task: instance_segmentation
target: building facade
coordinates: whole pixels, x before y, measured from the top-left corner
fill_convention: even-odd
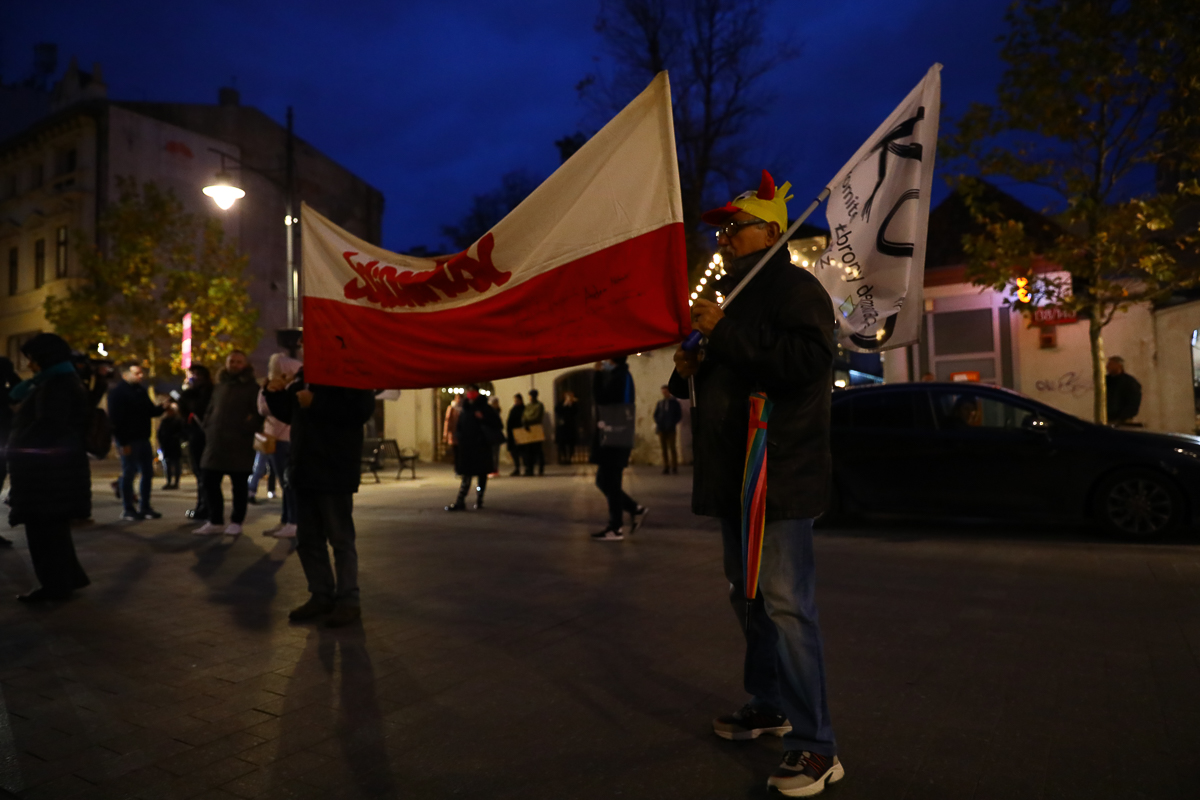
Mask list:
[[[48,328],[43,311],[46,296],[63,294],[79,282],[78,249],[82,242],[97,242],[98,222],[107,204],[115,197],[117,178],[129,177],[174,191],[186,211],[222,220],[227,238],[250,258],[247,273],[251,303],[257,308],[263,336],[251,359],[261,372],[276,346],[274,331],[287,325],[286,193],[282,189],[288,130],[258,109],[241,105],[236,90],[220,89],[215,105],[110,101],[98,65],[85,74],[73,60],[61,79],[47,92],[31,86],[0,87],[0,117],[6,117],[7,103],[26,123],[0,141],[0,260],[4,274],[0,300],[0,341],[16,364],[21,342]],[[296,209],[303,200],[360,238],[379,243],[384,199],[380,192],[298,137],[293,139]],[[238,176],[247,196],[225,212],[200,192],[221,170],[223,153],[226,169],[243,162],[258,171],[245,170]],[[299,226],[294,227],[297,270],[299,270]],[[97,343],[71,343],[79,349],[95,347]]]
[[[953,194],[931,213],[922,340],[916,344],[884,354],[884,378],[890,382],[914,381],[929,373],[938,380],[972,379],[1009,388],[1085,420],[1093,420],[1093,386],[1088,321],[1083,318],[1055,324],[1035,324],[1030,307],[1015,306],[1008,294],[966,282],[961,237],[966,228],[960,200]],[[1105,357],[1122,356],[1127,371],[1140,381],[1144,394],[1136,422],[1149,430],[1186,433],[1197,432],[1196,387],[1200,385],[1200,300],[1155,307],[1143,302],[1116,316],[1102,332]],[[1031,226],[1054,224],[1027,208],[1010,207],[1006,212]],[[1015,199],[1004,197],[1003,204],[1016,204]]]

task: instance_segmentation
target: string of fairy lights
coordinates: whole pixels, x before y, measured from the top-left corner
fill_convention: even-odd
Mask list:
[[[827,244],[823,236],[808,240],[794,240],[788,243],[790,259],[793,264],[806,269],[813,267]],[[727,275],[721,254],[717,253],[711,259],[689,296],[689,306],[693,305],[710,282]],[[717,302],[721,304],[724,300],[723,294],[714,290]],[[833,266],[844,268],[849,274],[851,270],[833,259]]]

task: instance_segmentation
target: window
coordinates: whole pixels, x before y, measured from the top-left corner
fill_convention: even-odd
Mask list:
[[[45,282],[45,268],[46,254],[45,239],[39,239],[35,242],[34,265],[34,288],[39,288],[43,286]]]
[[[44,165],[39,163],[34,165],[31,169],[30,176],[30,189],[37,188],[43,185],[44,181]]]
[[[57,279],[66,278],[68,271],[68,230],[67,226],[60,226],[56,232],[55,276]]]
[[[839,412],[840,419],[844,425],[848,417],[852,426],[857,429],[904,429],[929,428],[929,422],[924,391],[879,391],[871,390],[842,402],[850,406],[850,413]]]
[[[19,252],[17,247],[11,247],[8,253],[8,292],[9,296],[17,295],[19,289]]]
[[[1036,415],[1030,409],[995,398],[967,391],[959,392],[936,392],[933,396],[934,413],[939,427],[944,429],[993,428],[1011,429],[1030,427]]]

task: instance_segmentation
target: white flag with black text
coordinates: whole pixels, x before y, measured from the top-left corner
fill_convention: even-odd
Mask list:
[[[922,292],[927,230],[940,105],[940,64],[936,64],[829,184],[827,219],[831,234],[830,246],[816,265],[815,273],[831,297],[839,327],[839,343],[851,351],[876,352],[909,344],[918,340],[923,301]]]

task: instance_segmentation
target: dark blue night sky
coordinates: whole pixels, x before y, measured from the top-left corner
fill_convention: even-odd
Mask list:
[[[454,223],[468,209],[472,195],[495,189],[502,174],[521,168],[543,178],[559,164],[553,141],[577,130],[593,131],[600,124],[578,97],[574,86],[604,58],[594,26],[599,0],[492,0],[292,2],[74,2],[0,3],[0,69],[6,82],[29,75],[35,42],[58,43],[61,71],[73,54],[84,69],[99,61],[112,99],[216,103],[217,88],[235,81],[245,105],[254,105],[281,121],[289,103],[295,107],[297,133],[385,192],[384,246],[396,250],[441,243],[440,226]],[[757,122],[750,142],[752,159],[795,186],[796,203],[815,195],[934,62],[943,62],[943,125],[973,101],[990,101],[1003,67],[997,56],[1007,0],[831,0],[827,2],[776,0],[771,17],[780,34],[802,49],[799,58],[781,65],[769,78],[777,101]]]

